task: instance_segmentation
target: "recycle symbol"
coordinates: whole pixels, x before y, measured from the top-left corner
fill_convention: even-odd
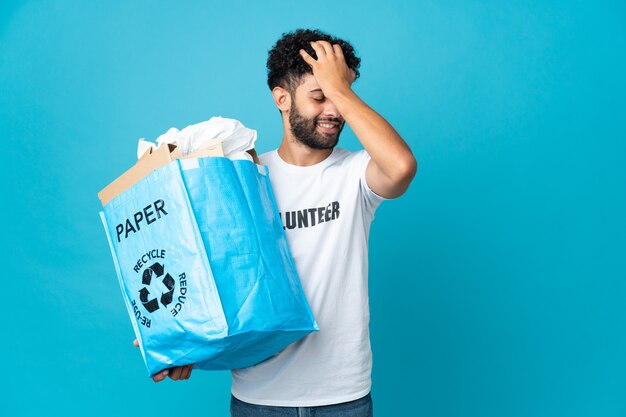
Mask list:
[[[158,280],[164,273],[164,266],[157,262],[143,271],[142,282],[144,286],[139,292],[139,298],[143,305],[149,313],[151,313],[159,309],[159,302],[157,298],[149,299],[150,295],[149,287],[158,292],[154,288],[157,284],[152,284],[154,277],[158,284]],[[172,302],[175,284],[175,281],[168,272],[161,281],[166,290],[161,293],[160,300],[161,304],[166,307]]]

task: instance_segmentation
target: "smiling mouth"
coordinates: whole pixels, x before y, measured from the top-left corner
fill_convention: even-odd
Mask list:
[[[325,121],[316,122],[318,123],[316,124],[324,130],[328,130],[332,131],[338,129],[340,125],[339,124],[338,122],[331,122]]]

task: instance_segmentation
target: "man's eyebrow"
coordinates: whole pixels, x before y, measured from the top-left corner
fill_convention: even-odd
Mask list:
[[[311,93],[318,92],[322,92],[321,88],[318,88],[316,89],[308,91]]]

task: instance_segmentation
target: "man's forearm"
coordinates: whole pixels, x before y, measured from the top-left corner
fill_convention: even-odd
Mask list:
[[[338,110],[353,131],[382,173],[394,182],[401,182],[408,176],[413,176],[416,169],[416,161],[408,145],[389,123],[357,96],[351,88],[331,93],[328,97],[336,106]]]

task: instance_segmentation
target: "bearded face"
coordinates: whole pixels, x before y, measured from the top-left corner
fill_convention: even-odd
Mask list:
[[[289,116],[291,131],[296,140],[309,147],[315,149],[332,149],[337,145],[339,137],[345,123],[341,118],[315,117],[309,118],[298,110],[295,100],[292,100]]]

